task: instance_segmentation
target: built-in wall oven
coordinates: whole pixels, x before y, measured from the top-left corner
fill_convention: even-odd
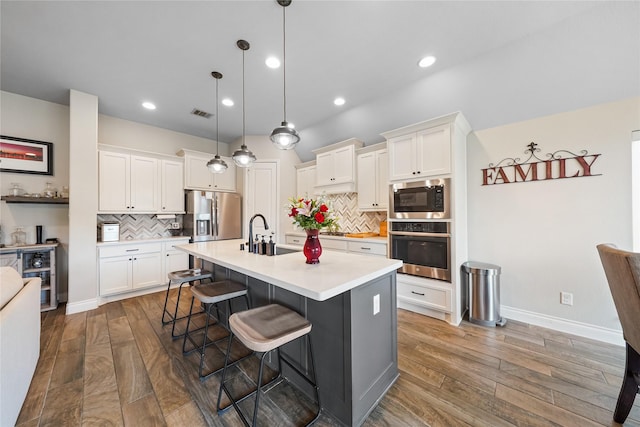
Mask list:
[[[397,272],[446,281],[451,281],[451,245],[450,222],[414,221],[416,222],[394,221],[390,223],[389,240],[389,257],[403,261],[403,265]]]
[[[450,178],[438,178],[411,182],[394,183],[390,185],[389,192],[389,219],[450,219]]]

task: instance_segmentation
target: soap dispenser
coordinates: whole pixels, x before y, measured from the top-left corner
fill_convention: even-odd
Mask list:
[[[274,243],[272,239],[273,237],[274,236],[270,235],[270,239],[268,243],[267,250],[267,255],[271,256],[275,255],[275,241]]]
[[[252,246],[253,251],[252,252],[257,254],[258,253],[259,241],[259,236],[257,233],[255,236],[255,240],[253,241]]]

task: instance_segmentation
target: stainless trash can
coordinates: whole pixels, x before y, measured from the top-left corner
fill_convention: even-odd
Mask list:
[[[503,326],[507,321],[500,316],[500,274],[501,270],[500,266],[486,263],[468,261],[463,264],[461,268],[465,278],[468,291],[469,317],[470,322],[481,325],[495,327],[496,325]]]

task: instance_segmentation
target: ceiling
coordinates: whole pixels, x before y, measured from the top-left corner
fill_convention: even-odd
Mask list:
[[[266,135],[283,120],[283,70],[266,68],[264,61],[268,55],[282,56],[282,8],[274,1],[1,1],[1,90],[67,105],[69,88],[99,96],[99,113],[207,138],[215,138],[215,121],[190,114],[194,108],[215,113],[215,82],[209,72],[216,70],[225,75],[219,83],[219,97],[234,99],[234,107],[219,107],[219,133],[221,142],[231,142],[242,135],[242,51],[235,46],[238,39],[248,40],[252,46],[246,53],[245,101],[246,135]],[[287,117],[302,132],[356,108],[450,69],[541,32],[565,20],[590,11],[599,2],[481,1],[295,1],[286,9],[287,53],[286,61]],[[416,62],[425,55],[434,55],[439,59],[431,68],[419,69]],[[143,110],[141,103],[148,100],[158,105],[155,111]],[[332,102],[337,95],[346,98],[346,104],[337,108]],[[330,138],[351,137],[349,128]],[[322,135],[316,135],[314,145],[322,145]]]

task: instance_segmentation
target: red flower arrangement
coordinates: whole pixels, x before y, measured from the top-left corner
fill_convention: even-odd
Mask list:
[[[332,214],[328,206],[322,199],[318,199],[290,198],[287,207],[288,216],[293,219],[293,223],[306,230],[311,229],[319,229],[334,226],[336,219]]]

